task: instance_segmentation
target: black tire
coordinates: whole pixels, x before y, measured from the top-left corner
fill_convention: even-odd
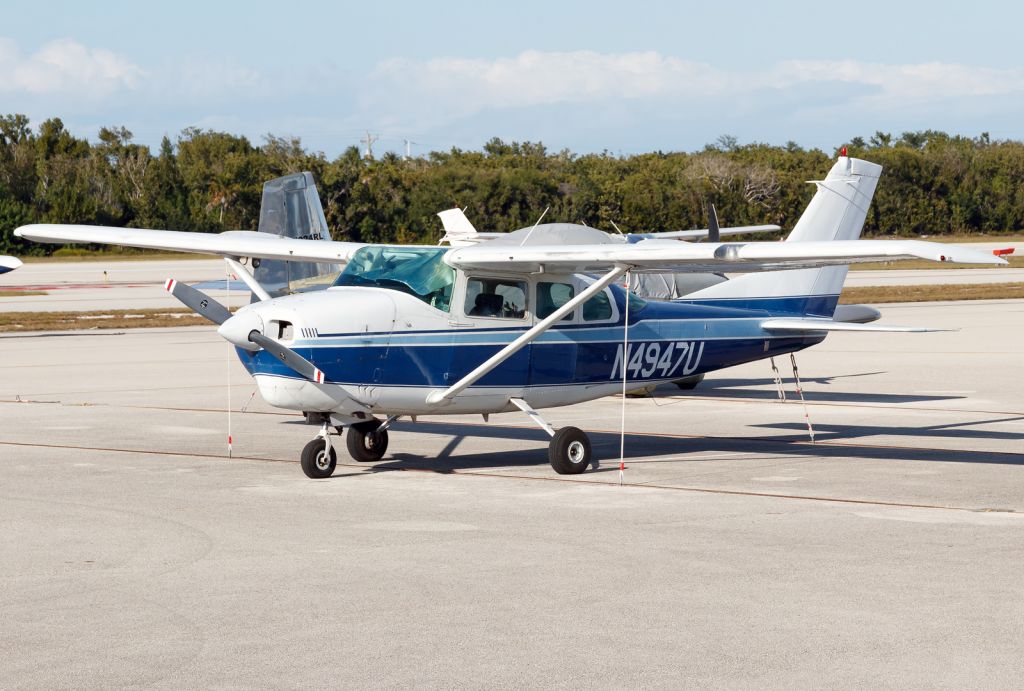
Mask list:
[[[549,462],[557,474],[579,474],[585,471],[591,462],[591,446],[588,436],[581,430],[572,426],[559,429],[552,439],[549,445]]]
[[[329,456],[325,453],[326,445],[325,440],[321,437],[317,437],[305,445],[301,453],[300,459],[302,469],[306,476],[313,479],[322,479],[330,477],[335,470],[337,459],[337,454],[332,445]]]
[[[358,462],[376,462],[382,458],[388,447],[388,430],[377,430],[381,425],[380,421],[375,420],[351,425],[346,435],[346,444],[351,457]]]
[[[698,375],[694,375],[676,380],[672,381],[680,390],[693,390],[703,381],[705,374],[700,374]]]

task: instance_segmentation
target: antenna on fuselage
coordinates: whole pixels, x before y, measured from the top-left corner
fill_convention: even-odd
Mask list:
[[[712,202],[708,202],[707,208],[708,214],[708,225],[709,223],[707,240],[710,242],[716,243],[720,242],[720,228],[717,214],[715,206]]]
[[[532,234],[532,233],[540,223],[548,211],[550,207],[548,205],[542,213],[536,222],[531,228],[529,232],[526,236],[521,243],[521,246],[525,245],[525,244]]]

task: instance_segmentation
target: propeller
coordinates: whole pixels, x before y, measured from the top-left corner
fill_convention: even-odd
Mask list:
[[[169,278],[165,283],[165,290],[198,314],[217,325],[221,325],[232,316],[231,312],[217,301],[191,286]]]
[[[709,226],[707,240],[710,242],[715,243],[720,242],[720,228],[716,210],[714,204],[708,201],[708,220]]]
[[[165,289],[180,301],[201,316],[221,327],[218,331],[226,340],[249,350],[261,348],[306,379],[321,384],[325,381],[325,374],[305,358],[262,333],[262,320],[255,314],[248,311],[238,315],[234,315],[220,303],[193,287],[169,278],[165,284]],[[258,348],[252,348],[250,344],[254,344]]]
[[[258,345],[294,371],[309,380],[322,385],[325,380],[324,373],[315,366],[296,352],[282,345],[256,330],[252,330],[248,335],[248,340]]]

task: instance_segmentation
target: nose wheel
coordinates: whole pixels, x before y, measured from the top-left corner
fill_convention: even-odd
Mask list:
[[[317,437],[306,444],[301,453],[300,460],[302,469],[306,476],[313,479],[323,479],[331,476],[335,469],[337,460],[336,452],[329,442],[327,435]]]

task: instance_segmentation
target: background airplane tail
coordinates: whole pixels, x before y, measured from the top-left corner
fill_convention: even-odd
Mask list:
[[[330,235],[312,174],[308,172],[301,172],[270,180],[264,184],[262,197],[258,231],[293,238],[331,241]],[[336,264],[307,262],[292,262],[277,260],[262,260],[255,269],[254,277],[274,297],[302,291],[322,289],[328,287],[341,270],[341,266]]]
[[[848,270],[846,266],[746,274],[688,295],[683,300],[739,307],[763,308],[812,316],[832,317]],[[841,155],[824,180],[815,182],[817,191],[785,242],[848,240],[859,238],[882,169],[880,165]]]

